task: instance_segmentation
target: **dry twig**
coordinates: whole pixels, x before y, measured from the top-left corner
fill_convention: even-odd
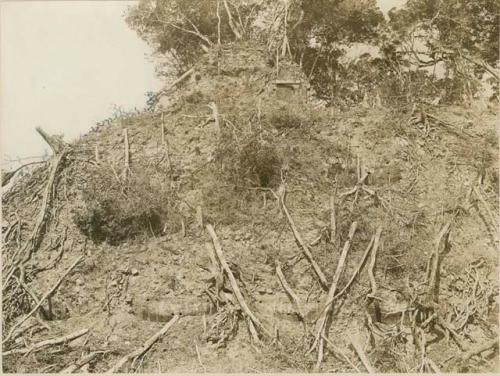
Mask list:
[[[90,362],[99,355],[102,354],[106,353],[108,351],[94,351],[84,356],[78,360],[74,363],[60,371],[59,373],[72,373],[79,369]]]
[[[304,323],[305,321],[305,317],[301,307],[301,303],[299,298],[292,289],[287,282],[283,273],[281,269],[280,263],[276,260],[276,272],[279,280],[281,284],[292,304],[295,309],[297,314]]]
[[[39,309],[44,300],[51,296],[57,289],[64,279],[71,271],[83,258],[81,255],[66,271],[60,278],[47,293],[43,296],[32,310],[22,319],[15,324],[11,329],[9,333],[2,342],[2,344],[6,343],[10,339],[16,328],[17,328]]]
[[[312,255],[307,244],[305,243],[297,229],[293,220],[285,204],[285,193],[283,185],[281,188],[282,193],[279,200],[283,211],[288,219],[289,225],[293,233],[297,243],[299,244],[306,258],[311,265],[323,289],[328,290],[328,283],[324,274],[321,269],[312,256]]]
[[[16,349],[10,350],[2,353],[2,356],[5,356],[13,354],[23,354],[32,353],[33,351],[41,349],[49,346],[67,343],[88,333],[89,329],[83,329],[73,333],[65,336],[43,341],[37,343],[32,345],[28,348]]]
[[[351,335],[350,340],[352,346],[355,350],[363,364],[368,372],[369,373],[376,373],[376,371],[371,364],[362,347],[358,336],[352,336]]]
[[[112,367],[106,372],[107,374],[119,372],[123,365],[127,363],[130,359],[135,359],[140,356],[147,352],[155,342],[156,342],[167,333],[170,328],[178,321],[180,315],[174,315],[171,320],[166,323],[161,330],[148,339],[142,347],[134,351],[123,357]]]
[[[327,337],[326,332],[327,321],[331,312],[332,303],[330,303],[322,313],[317,321],[316,327],[317,331],[316,337],[313,344],[308,352],[309,354],[317,345],[318,353],[318,357],[315,369],[318,370],[323,358],[323,349],[324,345],[323,340],[323,336]],[[333,281],[329,290],[326,300],[331,301],[335,295],[339,279],[344,267],[345,261],[354,235],[357,227],[357,222],[352,222],[349,232],[348,237],[345,243],[338,263],[337,268],[333,277]]]
[[[272,336],[252,312],[246,303],[242,294],[237,284],[237,282],[231,270],[224,257],[222,249],[220,243],[214,230],[211,224],[207,224],[206,227],[207,230],[212,239],[214,249],[217,257],[221,266],[227,275],[233,291],[243,312],[249,319],[249,329],[255,341],[259,343],[259,341],[254,325],[260,328],[267,336],[272,337]]]

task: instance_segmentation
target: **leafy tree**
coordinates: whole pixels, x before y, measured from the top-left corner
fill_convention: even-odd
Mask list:
[[[169,56],[169,66],[180,72],[189,67],[198,56],[211,46],[217,43],[223,43],[241,38],[247,28],[257,1],[253,0],[239,0],[230,2],[226,0],[140,0],[138,4],[130,8],[127,17],[127,22],[131,28],[137,32],[139,36],[153,46],[156,53]]]
[[[399,10],[390,12],[390,24],[402,43],[419,36],[423,48],[414,45],[407,51],[422,65],[432,65],[440,61],[447,63],[448,67],[457,71],[460,60],[465,60],[474,65],[475,73],[481,73],[487,71],[494,73],[491,65],[495,65],[498,59],[499,49],[500,1],[496,0],[408,0],[406,6]]]
[[[300,63],[304,71],[309,77],[314,88],[319,96],[330,100],[339,93],[344,70],[338,62],[343,53],[341,46],[356,42],[371,42],[376,38],[379,26],[384,23],[384,17],[377,5],[375,0],[313,0],[313,1],[300,1],[300,19],[292,31],[290,38],[296,61]]]

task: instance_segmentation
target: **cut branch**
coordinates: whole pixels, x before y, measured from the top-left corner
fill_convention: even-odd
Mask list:
[[[158,100],[159,97],[166,94],[181,82],[187,78],[195,71],[194,67],[192,67],[184,73],[166,88],[162,90],[159,91],[155,96],[155,100]]]
[[[243,312],[251,321],[251,323],[260,328],[267,336],[272,337],[272,336],[252,312],[249,308],[245,301],[243,296],[237,284],[237,282],[231,270],[224,257],[222,249],[220,243],[214,230],[211,224],[207,224],[206,227],[207,230],[212,239],[214,249],[217,257],[221,266],[227,275],[233,291]],[[255,341],[259,342],[258,337],[250,325],[250,330],[253,335]]]
[[[42,348],[54,345],[64,344],[82,336],[88,333],[89,329],[83,329],[74,333],[61,337],[53,339],[42,341],[33,345],[28,348],[16,349],[10,350],[2,353],[2,356],[5,356],[13,354],[26,354],[31,353],[36,350],[42,349]]]
[[[281,284],[292,304],[297,314],[304,323],[305,321],[305,317],[301,307],[300,299],[298,297],[289,285],[285,278],[285,277],[281,269],[280,263],[276,260],[276,272],[279,280]]]
[[[292,231],[297,243],[301,248],[306,258],[311,265],[315,273],[318,278],[321,285],[324,290],[328,290],[328,283],[326,278],[324,274],[319,266],[313,258],[309,248],[302,238],[296,227],[294,222],[285,204],[285,193],[280,195],[280,201],[283,211],[288,219],[289,225]]]
[[[106,353],[106,351],[94,351],[84,356],[76,362],[60,371],[59,373],[72,373],[79,369],[86,364],[90,362],[99,355],[102,354]]]
[[[449,222],[445,224],[436,238],[434,251],[431,255],[431,259],[430,263],[429,263],[431,267],[428,280],[427,301],[429,303],[438,303],[439,297],[440,269],[442,257],[449,251],[449,237],[451,224],[451,220]]]
[[[359,340],[358,336],[351,336],[350,340],[351,344],[355,350],[360,359],[368,372],[369,373],[376,373],[376,371],[371,364],[362,347]]]
[[[75,260],[75,261],[66,271],[47,293],[42,297],[33,309],[12,327],[9,333],[6,337],[2,342],[2,344],[6,343],[12,336],[15,330],[40,308],[41,304],[56,291],[64,279],[71,271],[83,258],[83,256],[81,256]]]
[[[376,295],[378,291],[378,287],[375,278],[375,274],[374,272],[377,254],[381,232],[382,230],[380,226],[376,232],[374,244],[369,266],[368,270],[368,274],[370,281],[371,290],[369,296],[374,305],[375,314],[378,322],[381,318],[380,305]]]
[[[490,341],[478,346],[462,355],[461,360],[463,362],[465,362],[469,360],[474,356],[480,355],[482,353],[488,350],[493,349],[498,349],[499,347],[499,337],[496,337],[496,338]]]
[[[146,341],[146,343],[140,348],[134,351],[123,357],[112,367],[106,372],[106,374],[119,372],[123,365],[125,365],[128,361],[136,358],[142,355],[148,351],[155,342],[165,335],[168,331],[179,319],[179,315],[174,315],[171,320],[166,323],[160,331],[159,331]]]
[[[237,39],[241,39],[241,34],[238,29],[233,20],[233,18],[228,5],[227,0],[223,0],[224,5],[228,18],[229,25],[232,31],[236,38]]]
[[[53,150],[54,154],[58,154],[59,153],[63,150],[66,145],[66,143],[58,136],[53,136],[48,134],[40,127],[35,127],[36,130],[47,143],[51,148]]]
[[[12,275],[21,263],[26,263],[31,257],[32,253],[38,249],[41,243],[43,235],[43,229],[48,217],[49,210],[52,200],[52,193],[58,170],[67,152],[63,150],[62,152],[54,156],[51,163],[51,169],[48,181],[46,186],[40,211],[36,222],[30,237],[23,246],[18,258],[14,262],[9,271],[4,281],[2,289],[5,289]]]
[[[333,195],[332,195],[329,202],[330,208],[330,243],[334,244],[335,243],[336,235],[336,222],[335,203],[335,199]]]
[[[318,352],[318,357],[315,369],[318,371],[323,358],[323,353],[324,343],[323,336],[328,337],[326,331],[327,322],[331,313],[332,303],[326,305],[326,307],[322,312],[317,322],[316,328],[317,332],[315,340],[308,353],[311,351],[317,346]],[[354,235],[357,228],[357,222],[352,222],[349,232],[348,237],[345,243],[333,278],[333,281],[327,295],[326,300],[327,302],[332,301],[335,295],[339,279],[344,267],[345,261]]]
[[[217,131],[221,134],[221,128],[220,124],[218,108],[215,102],[212,102],[207,106],[212,110],[212,114],[214,121],[215,122]]]

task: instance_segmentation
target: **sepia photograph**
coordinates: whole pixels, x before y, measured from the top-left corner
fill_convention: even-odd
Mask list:
[[[151,374],[192,373],[397,373],[499,373],[499,150],[500,0],[1,0],[0,5],[1,258],[2,272],[2,373],[146,373]]]

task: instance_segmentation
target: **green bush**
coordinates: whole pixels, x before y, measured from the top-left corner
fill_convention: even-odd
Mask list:
[[[83,205],[74,212],[74,221],[82,233],[97,243],[105,241],[111,244],[117,244],[140,235],[156,235],[162,232],[164,226],[175,218],[174,202],[166,172],[145,168],[137,168],[129,173],[126,179],[119,178],[111,168],[98,167],[89,177],[82,191]]]

